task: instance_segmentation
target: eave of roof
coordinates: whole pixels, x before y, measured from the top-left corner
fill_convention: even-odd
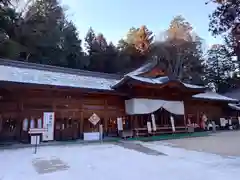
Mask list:
[[[228,106],[232,109],[239,111],[240,111],[240,107],[239,104],[235,104],[229,103]]]
[[[211,92],[210,91],[208,92],[200,93],[193,96],[194,99],[202,99],[209,100],[218,101],[233,102],[238,102],[238,100],[236,99],[231,98],[218,94],[219,93]]]
[[[206,87],[195,85],[187,84],[175,79],[172,79],[167,76],[160,77],[156,78],[149,78],[137,76],[138,75],[127,74],[117,83],[113,86],[111,87],[113,88],[117,88],[129,80],[135,80],[144,83],[154,85],[162,85],[171,82],[177,82],[184,86],[185,88],[194,89],[199,89],[204,90],[205,88]]]
[[[14,67],[30,69],[40,70],[53,72],[69,74],[87,76],[98,77],[110,79],[116,79],[120,80],[123,76],[118,74],[112,74],[99,72],[91,71],[76,69],[69,68],[56,66],[41,64],[34,63],[28,62],[19,61],[13,60],[4,59],[0,58],[0,65]]]

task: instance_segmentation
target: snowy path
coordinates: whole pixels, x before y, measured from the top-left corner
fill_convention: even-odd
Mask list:
[[[235,158],[226,158],[216,155],[198,152],[188,151],[183,149],[171,147],[158,142],[151,143],[142,143],[142,145],[162,152],[169,156],[154,156],[128,149],[115,145],[108,144],[100,145],[74,145],[67,147],[41,147],[36,155],[33,152],[32,148],[24,149],[10,150],[0,151],[0,180],[48,180],[52,179],[61,180],[114,180],[128,180],[132,179],[145,180],[147,179],[156,180],[162,179],[173,180],[179,179],[184,180],[201,180],[199,179],[209,180],[215,178],[218,180],[230,180],[239,179],[240,175],[240,160]]]

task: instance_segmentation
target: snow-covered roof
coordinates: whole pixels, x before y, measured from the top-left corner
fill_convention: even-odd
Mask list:
[[[116,87],[122,84],[129,79],[133,79],[141,82],[153,84],[159,84],[159,85],[167,83],[171,81],[174,81],[167,76],[160,77],[156,78],[150,78],[138,76],[137,75],[127,74],[129,75],[125,75],[124,78],[123,78],[115,85],[112,87]],[[176,80],[173,80],[179,82],[180,83],[187,88],[198,89],[203,89],[206,87],[194,85],[183,83],[180,81]]]
[[[189,88],[198,88],[196,89],[200,88],[198,89],[204,89],[206,87],[202,86],[190,84],[184,83],[183,82],[184,86],[185,86]]]
[[[210,92],[201,93],[194,95],[193,98],[200,99],[215,100],[221,101],[234,102],[238,102],[238,100],[236,99],[230,98],[219,94],[214,92],[208,91]]]
[[[240,100],[240,88],[236,88],[238,89],[235,89],[224,94],[226,96],[231,98],[238,99]]]
[[[111,90],[127,81],[128,79],[132,79],[143,82],[153,84],[163,84],[173,80],[166,76],[156,78],[152,78],[142,77],[138,75],[146,72],[157,64],[154,60],[154,62],[147,63],[133,72],[126,74],[121,80],[121,76],[118,75],[102,73],[86,71],[57,67],[45,65],[15,61],[0,59],[0,81],[4,81],[21,83],[25,83],[47,85],[82,88],[101,90]],[[193,85],[183,83],[178,81],[188,88],[204,88],[204,87]]]
[[[128,77],[132,77],[130,78],[143,82],[154,84],[161,84],[165,83],[169,81],[169,77],[165,76],[157,78],[149,78],[137,76],[131,75]]]
[[[100,77],[96,77],[77,74],[72,74],[60,72],[56,72],[45,70],[33,69],[27,68],[23,68],[10,66],[0,65],[0,81],[5,81],[22,83],[26,83],[39,84],[46,85],[63,86],[68,87],[85,88],[103,90],[112,90],[111,86],[115,85],[119,80],[117,79],[113,79]]]
[[[152,60],[154,61],[150,61],[146,63],[140,67],[131,72],[128,73],[124,76],[136,76],[147,72],[151,69],[157,65],[157,61]]]
[[[240,110],[240,105],[238,104],[229,103],[228,106],[232,109],[236,110]]]

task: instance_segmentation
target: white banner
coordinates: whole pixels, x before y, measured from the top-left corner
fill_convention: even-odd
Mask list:
[[[54,140],[54,126],[55,116],[54,112],[44,112],[43,115],[43,128],[46,128],[47,130],[47,131],[43,133],[43,141],[49,141]]]
[[[157,130],[156,125],[155,118],[154,114],[151,114],[152,125],[153,131],[156,131]]]
[[[226,124],[224,123],[226,122],[225,118],[220,118],[220,125],[221,127],[225,127]]]
[[[101,123],[99,126],[100,140],[104,139],[103,138],[103,125]]]
[[[172,129],[173,132],[175,132],[175,124],[173,116],[170,117],[170,118]]]
[[[123,129],[123,125],[122,118],[117,118],[117,125],[118,131],[122,131]]]
[[[151,133],[152,131],[151,122],[147,122],[147,127],[148,133]]]
[[[231,127],[232,123],[232,120],[230,118],[229,120],[229,124]]]

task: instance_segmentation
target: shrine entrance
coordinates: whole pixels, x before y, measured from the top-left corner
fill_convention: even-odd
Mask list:
[[[66,117],[62,119],[56,119],[55,132],[55,140],[75,140],[80,138],[79,129],[79,121],[70,117]]]

